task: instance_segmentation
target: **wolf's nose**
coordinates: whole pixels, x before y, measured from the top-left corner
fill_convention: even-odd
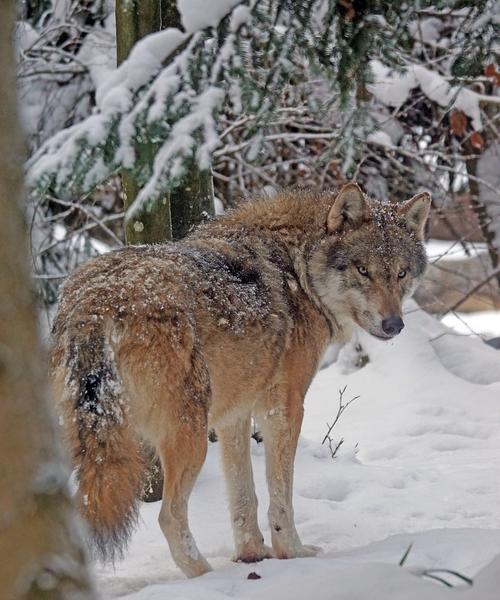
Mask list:
[[[393,336],[399,334],[404,327],[404,323],[402,319],[398,316],[391,316],[382,320],[382,328],[384,332],[388,335]]]

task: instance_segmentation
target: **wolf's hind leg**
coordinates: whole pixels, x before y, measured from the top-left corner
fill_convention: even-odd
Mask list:
[[[188,500],[194,484],[204,462],[207,449],[207,417],[211,395],[209,373],[198,343],[195,331],[188,319],[176,314],[171,319],[153,320],[141,319],[134,323],[123,333],[118,350],[118,355],[127,392],[130,397],[131,408],[142,434],[155,448],[161,460],[164,473],[163,500],[159,518],[160,526],[166,538],[176,564],[189,577],[200,575],[210,570],[210,566],[200,553],[190,531],[188,521]]]
[[[189,423],[180,423],[176,428],[161,445],[159,451],[164,471],[163,499],[159,519],[160,525],[169,545],[173,558],[181,570],[189,577],[194,577],[210,571],[211,567],[199,551],[189,528],[188,519],[188,500],[196,479],[205,459],[207,448],[207,441],[206,428],[202,428],[198,431]]]
[[[236,551],[234,560],[246,562],[255,562],[272,556],[272,550],[264,545],[264,539],[258,525],[257,516],[257,500],[253,479],[250,452],[250,433],[251,423],[250,414],[230,426],[218,430],[223,464],[229,500],[231,519]]]
[[[157,446],[164,472],[163,500],[159,518],[159,522],[167,540],[173,557],[176,563],[188,577],[195,577],[210,571],[211,567],[199,551],[189,528],[188,519],[188,500],[198,475],[204,463],[207,451],[207,417],[210,400],[210,386],[207,368],[197,344],[192,347],[188,370],[169,400],[172,404],[164,437]]]

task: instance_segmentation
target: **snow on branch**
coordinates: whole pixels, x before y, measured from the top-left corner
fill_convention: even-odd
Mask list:
[[[481,117],[480,104],[491,98],[465,88],[450,85],[442,75],[421,65],[415,64],[407,66],[403,72],[394,70],[377,60],[372,60],[371,65],[374,78],[373,83],[368,86],[370,90],[381,103],[393,107],[399,107],[407,101],[413,89],[418,88],[432,101],[443,107],[453,107],[464,112],[471,119],[474,130],[481,131],[483,127]]]
[[[36,194],[68,195],[86,193],[118,171],[128,170],[141,190],[130,211],[146,210],[154,200],[179,184],[193,160],[204,170],[210,166],[214,150],[220,143],[221,126],[219,116],[223,108],[235,115],[253,115],[255,119],[245,132],[247,139],[259,140],[258,129],[271,118],[283,94],[292,86],[309,80],[311,73],[335,84],[326,93],[328,104],[340,96],[348,96],[357,80],[366,78],[367,62],[362,60],[355,77],[346,77],[346,72],[352,68],[341,56],[352,54],[344,30],[352,32],[357,26],[344,10],[339,11],[336,0],[216,0],[208,12],[200,0],[181,0],[179,6],[186,31],[170,29],[148,36],[136,44],[128,59],[116,70],[99,81],[96,92],[96,111],[82,122],[55,135],[39,148],[27,164],[27,183]],[[363,24],[363,13],[358,13],[363,35],[371,42],[370,24]],[[249,145],[254,156],[259,152],[258,142]]]
[[[180,13],[183,26],[186,31],[190,33],[210,27],[216,27],[223,18],[228,14],[239,4],[241,4],[242,0],[211,0],[210,7],[208,11],[206,0],[177,0],[178,9]]]
[[[231,49],[236,33],[250,15],[249,11],[232,10],[240,2],[225,0],[216,3],[216,11],[200,11],[205,18],[195,18],[187,9],[190,3],[184,1],[180,7],[188,33],[171,28],[148,36],[135,45],[129,57],[96,90],[97,111],[82,122],[53,136],[32,156],[27,165],[27,181],[29,186],[42,189],[87,191],[121,168],[146,168],[136,164],[136,149],[140,144],[151,143],[157,146],[157,154],[152,173],[141,183],[147,183],[132,209],[165,190],[165,181],[158,181],[165,176],[174,180],[182,175],[184,159],[195,153],[201,166],[208,167],[210,153],[218,141],[214,116],[225,99],[221,74],[233,58]],[[199,62],[209,36],[203,29],[214,24],[214,13],[223,20],[229,12],[233,11],[230,27],[233,31],[226,39],[219,53],[219,60],[213,60],[211,75],[212,85],[205,85],[205,81],[196,81],[192,71],[193,63]]]
[[[247,162],[252,162],[269,138],[263,126],[271,120],[284,96],[296,94],[299,103],[303,94],[311,112],[323,115],[340,99],[338,112],[340,136],[327,131],[320,134],[325,138],[336,138],[334,153],[343,155],[342,173],[354,164],[355,145],[369,133],[371,115],[357,107],[366,108],[366,87],[386,106],[400,106],[417,87],[434,102],[443,107],[455,106],[469,116],[476,132],[483,127],[480,107],[492,98],[468,89],[449,84],[446,76],[426,59],[419,65],[400,39],[409,39],[408,28],[419,16],[411,6],[401,11],[383,10],[381,16],[378,2],[370,1],[357,6],[332,0],[211,0],[209,11],[205,0],[177,0],[185,32],[172,28],[148,36],[135,45],[128,59],[118,68],[97,79],[96,110],[83,121],[59,132],[45,142],[27,163],[27,183],[35,193],[64,197],[88,192],[118,171],[128,171],[141,190],[129,213],[129,217],[178,185],[193,161],[203,170],[209,168],[215,153],[220,150],[223,127],[220,116],[224,111],[236,120],[249,116],[236,148],[245,149]],[[462,18],[462,27],[475,27],[475,41],[480,31],[475,20],[488,14],[477,7]],[[450,47],[465,47],[459,34],[460,28],[452,26]],[[431,44],[433,36],[427,32],[421,44]],[[307,92],[293,92],[306,82],[309,87]],[[462,59],[461,50],[453,50],[453,58]],[[320,89],[313,89],[313,81],[321,81]],[[369,84],[370,66],[375,81]],[[289,132],[290,135],[304,136],[303,132]],[[453,0],[448,3],[451,9],[457,3]],[[400,72],[391,70],[396,64]]]

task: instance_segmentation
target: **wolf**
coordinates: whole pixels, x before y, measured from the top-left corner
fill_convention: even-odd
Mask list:
[[[164,470],[164,489],[159,521],[177,566],[190,578],[211,570],[198,549],[188,525],[188,498],[206,457],[208,427],[218,432],[234,536],[236,560],[254,562],[268,557],[287,558],[314,556],[320,549],[302,543],[295,528],[292,503],[293,466],[303,415],[303,399],[329,342],[348,339],[355,324],[381,340],[390,340],[403,329],[401,302],[413,293],[427,266],[423,238],[431,199],[425,191],[400,204],[373,201],[352,181],[338,191],[284,190],[272,198],[255,198],[224,216],[201,226],[182,242],[128,247],[93,259],[75,271],[63,287],[54,324],[50,364],[51,379],[77,471],[81,509],[100,554],[106,559],[118,556],[136,523],[146,467],[142,452],[145,442],[155,448]],[[259,526],[249,447],[252,415],[264,434],[271,546],[266,546]]]

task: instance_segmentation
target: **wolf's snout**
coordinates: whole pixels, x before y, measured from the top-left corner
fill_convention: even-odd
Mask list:
[[[404,323],[402,319],[398,316],[390,316],[382,320],[382,328],[385,334],[392,336],[399,334],[404,327]]]

